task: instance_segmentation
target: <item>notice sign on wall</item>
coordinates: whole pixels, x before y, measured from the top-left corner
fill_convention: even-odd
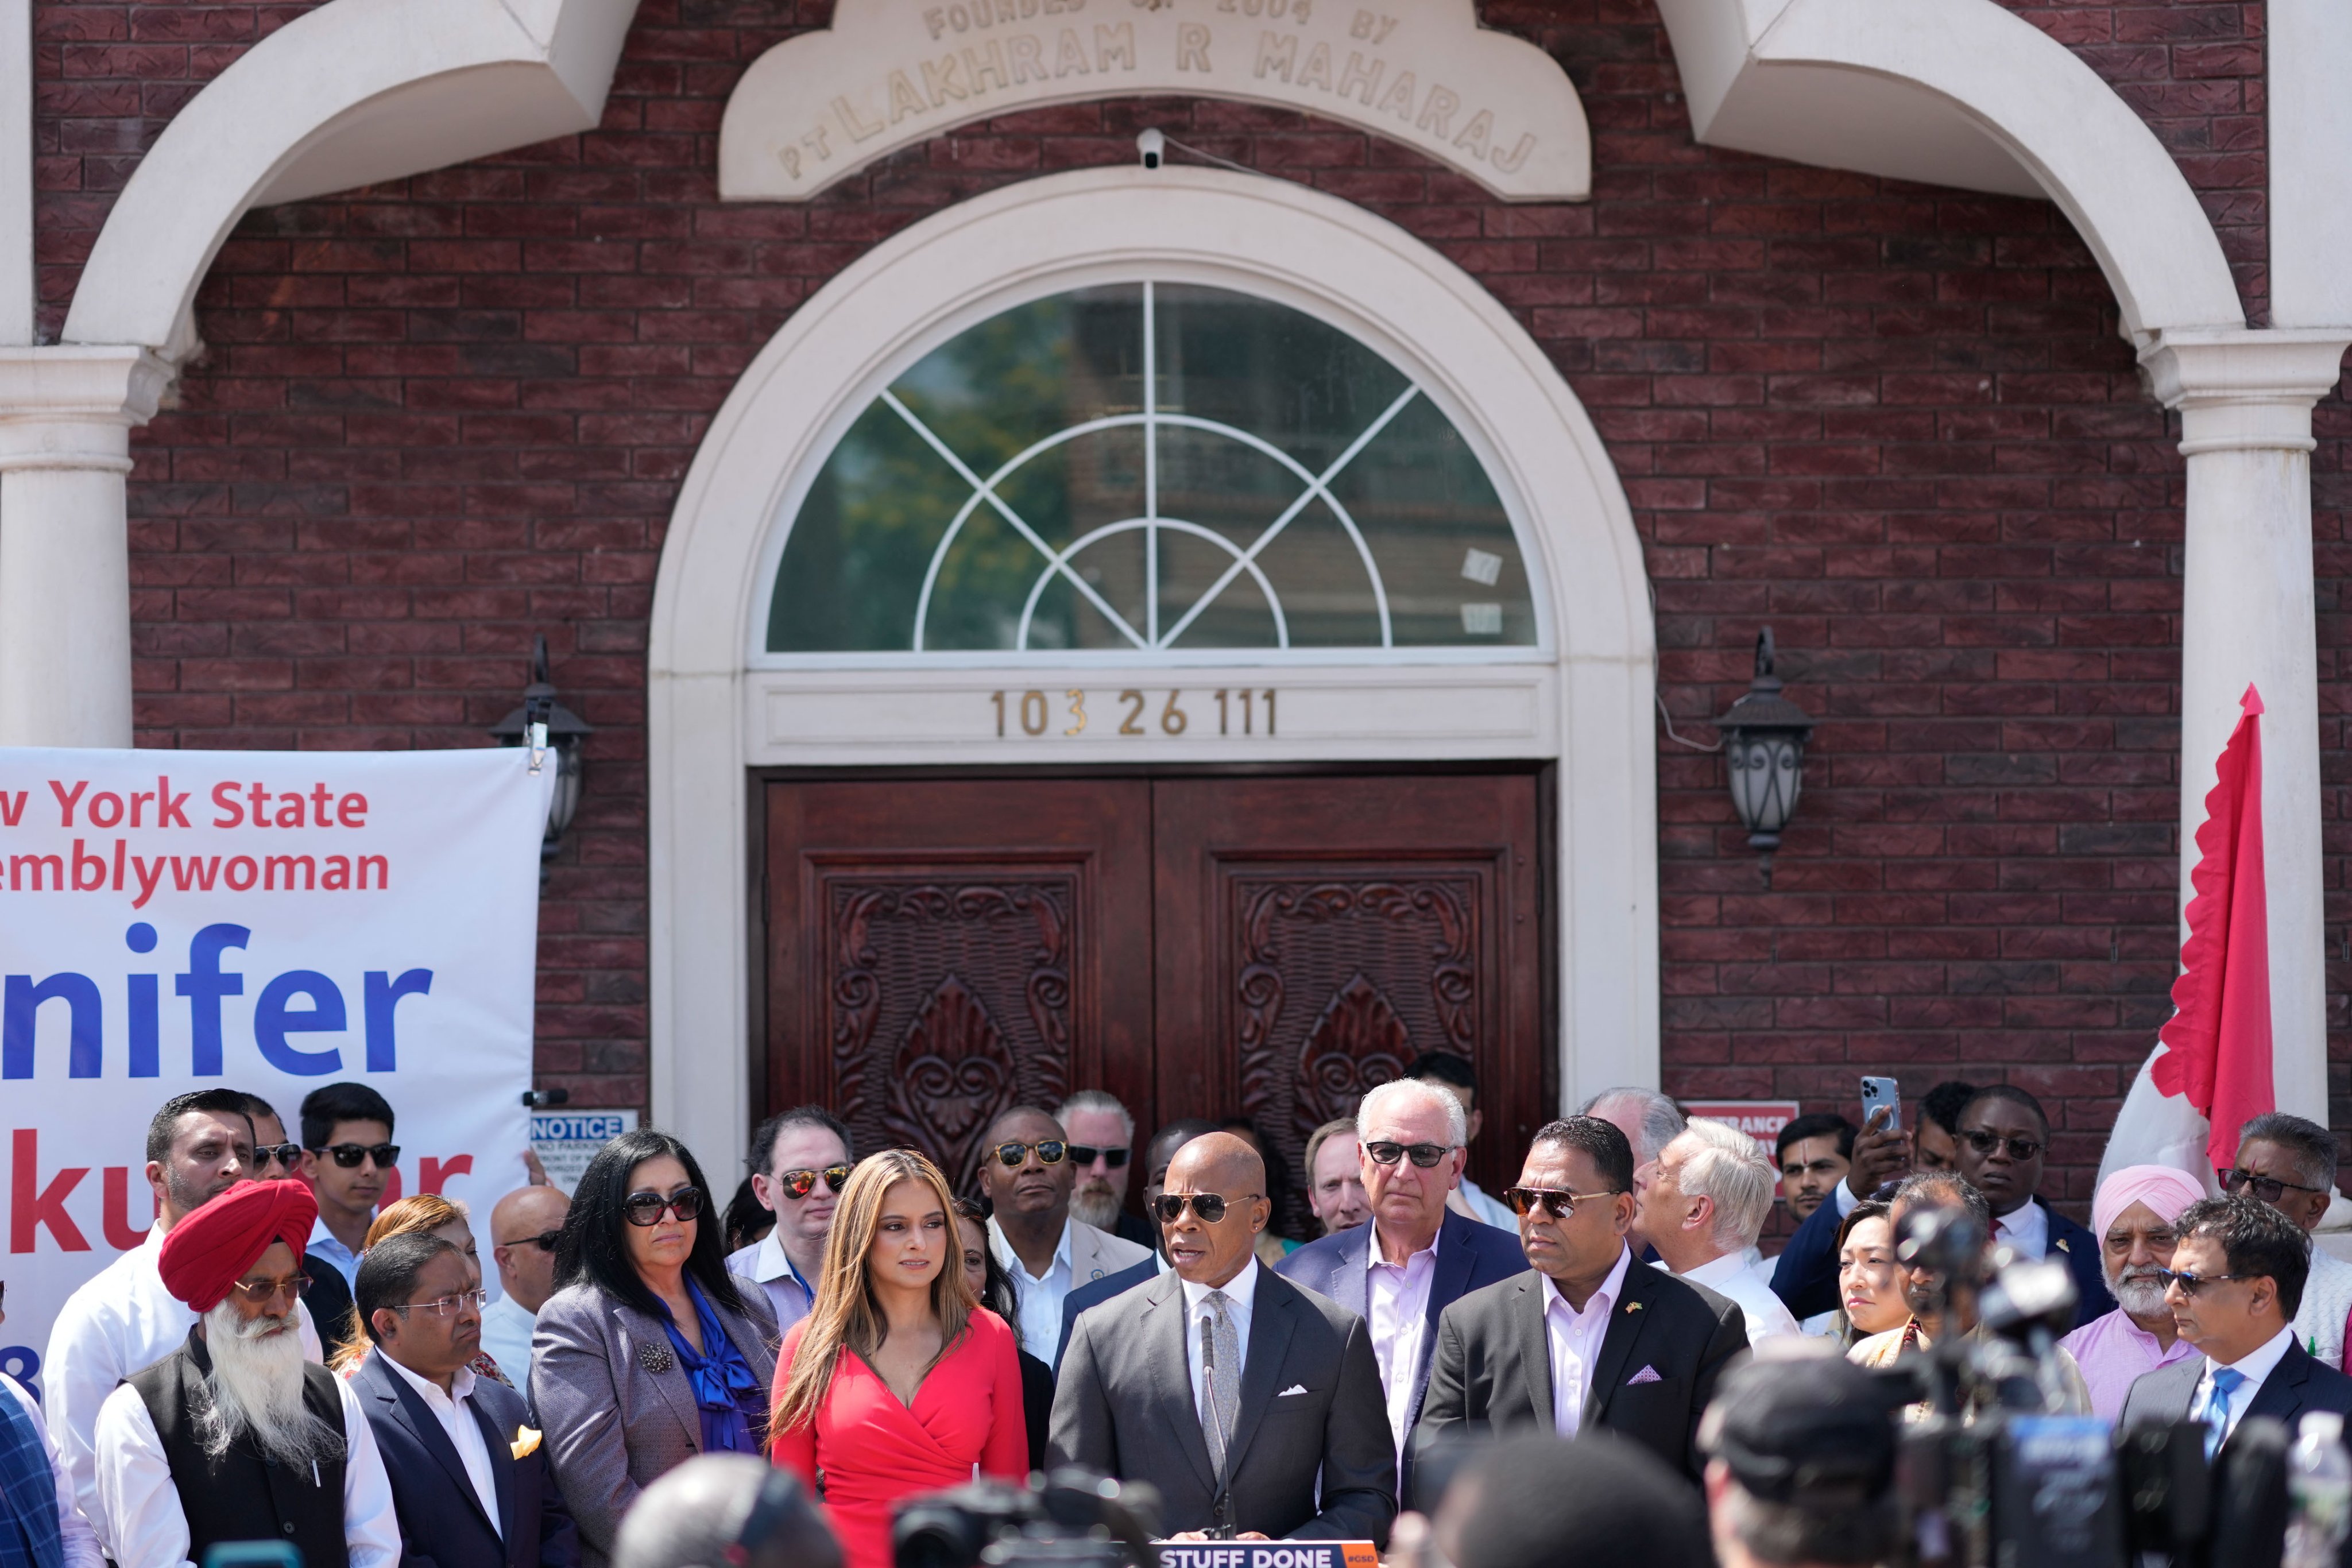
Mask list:
[[[1781,1128],[1801,1113],[1801,1104],[1794,1101],[1685,1101],[1680,1103],[1686,1116],[1724,1121],[1756,1137],[1767,1158],[1774,1160],[1777,1169],[1776,1138]]]
[[[551,1184],[569,1196],[596,1152],[609,1140],[638,1126],[638,1113],[634,1108],[534,1113],[529,1117],[530,1143]]]
[[[478,1214],[525,1179],[540,852],[554,766],[531,774],[528,751],[519,748],[382,754],[0,749],[0,1120],[8,1136],[6,1322],[0,1326],[0,1368],[33,1380],[55,1312],[75,1287],[145,1238],[156,1211],[143,1171],[146,1125],[163,1100],[195,1088],[225,1084],[269,1101],[298,1141],[299,1102],[320,1084],[348,1080],[374,1087],[394,1108],[400,1158],[385,1199],[423,1190],[466,1199]]]

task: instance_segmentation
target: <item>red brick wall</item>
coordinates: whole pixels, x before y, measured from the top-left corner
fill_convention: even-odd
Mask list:
[[[972,193],[1055,169],[1129,161],[1140,125],[1363,204],[1426,239],[1482,279],[1544,345],[1593,414],[1626,483],[1657,591],[1664,700],[1692,736],[1741,688],[1757,625],[1776,627],[1795,698],[1821,716],[1804,807],[1769,894],[1731,822],[1717,761],[1659,738],[1668,1087],[1847,1105],[1858,1071],[1895,1071],[1912,1096],[1950,1072],[2026,1082],[2053,1104],[2064,1180],[2081,1197],[2115,1102],[2164,1015],[2172,960],[2180,467],[2165,415],[2140,393],[2103,278],[2055,209],[1725,154],[1692,144],[1664,34],[1646,4],[1489,5],[1486,19],[1538,36],[1575,77],[1596,132],[1596,192],[1590,204],[1509,207],[1396,147],[1301,117],[1224,104],[1132,100],[1025,114],[932,141],[805,205],[722,206],[712,198],[716,123],[740,67],[780,35],[776,7],[646,0],[598,131],[348,197],[253,214],[226,248],[199,302],[207,353],[139,444],[131,501],[142,743],[303,747],[468,745],[515,700],[530,634],[548,632],[564,698],[597,726],[587,799],[543,914],[540,1068],[590,1103],[642,1098],[646,1026],[643,645],[656,558],[680,475],[735,375],[796,304],[878,238]],[[43,284],[54,319],[113,189],[187,89],[287,11],[149,5],[43,5]],[[2020,5],[2120,84],[2173,145],[2224,228],[2252,306],[2261,301],[2258,7]],[[2350,415],[2324,410],[2322,650],[2334,674]],[[2330,719],[2328,779],[2347,778],[2341,726]]]

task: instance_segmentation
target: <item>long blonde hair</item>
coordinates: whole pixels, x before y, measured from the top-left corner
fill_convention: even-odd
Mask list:
[[[825,1396],[844,1349],[869,1357],[887,1339],[887,1324],[871,1284],[867,1266],[887,1192],[901,1181],[924,1183],[937,1198],[950,1239],[930,1291],[930,1307],[941,1329],[941,1358],[961,1338],[978,1303],[964,1275],[956,1207],[947,1179],[931,1161],[919,1152],[896,1148],[870,1155],[855,1167],[842,1193],[832,1221],[814,1301],[788,1374],[778,1388],[769,1425],[769,1437],[812,1420]]]
[[[383,1208],[372,1222],[362,1242],[365,1253],[393,1236],[414,1233],[431,1233],[453,1223],[465,1224],[470,1232],[470,1216],[465,1207],[437,1194],[418,1194],[403,1198]],[[332,1325],[331,1339],[333,1348],[327,1363],[331,1369],[347,1377],[355,1372],[373,1343],[360,1322],[355,1303],[343,1325]]]

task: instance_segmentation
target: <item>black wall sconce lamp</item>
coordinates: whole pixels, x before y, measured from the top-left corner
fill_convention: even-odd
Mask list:
[[[523,703],[489,729],[488,734],[505,747],[521,746],[530,741],[532,725],[544,725],[545,744],[557,765],[557,776],[542,844],[542,873],[558,852],[576,812],[583,793],[584,741],[594,728],[557,701],[551,679],[548,645],[544,635],[535,636],[530,680],[524,690]]]
[[[1775,643],[1769,625],[1759,632],[1751,687],[1717,721],[1728,767],[1729,789],[1739,821],[1749,832],[1748,846],[1761,852],[1764,884],[1770,887],[1773,855],[1780,844],[1780,836],[1795,812],[1801,794],[1804,752],[1814,727],[1811,716],[1781,695],[1784,684],[1775,672]]]

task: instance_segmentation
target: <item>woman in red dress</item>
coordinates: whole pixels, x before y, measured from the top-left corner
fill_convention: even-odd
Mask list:
[[[965,1278],[950,1190],[938,1168],[919,1152],[895,1150],[871,1155],[855,1168],[837,1202],[813,1312],[786,1335],[780,1358],[770,1427],[773,1462],[792,1469],[824,1497],[850,1568],[890,1568],[892,1510],[908,1496],[969,1482],[978,1471],[1015,1481],[1026,1475],[1028,1458],[1016,1335],[1002,1318],[978,1304]]]

